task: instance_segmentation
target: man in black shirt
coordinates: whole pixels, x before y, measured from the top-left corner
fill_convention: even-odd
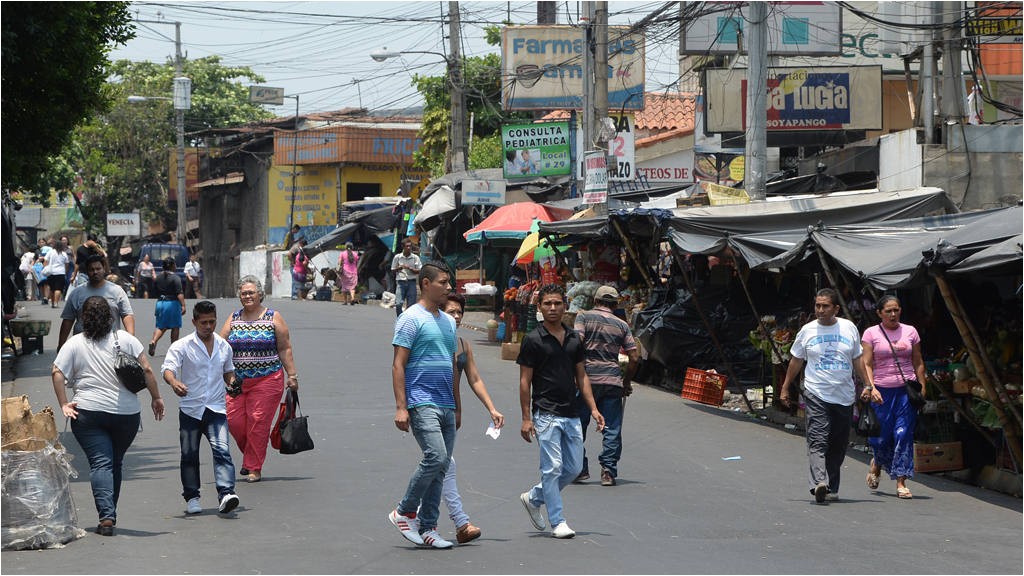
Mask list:
[[[86,269],[87,263],[87,259],[92,255],[97,254],[102,256],[106,256],[105,251],[96,243],[97,237],[93,234],[88,234],[86,241],[82,245],[78,247],[75,253],[74,268],[69,282],[76,287],[86,283],[88,274]]]
[[[536,436],[540,450],[541,482],[519,496],[535,528],[542,531],[546,528],[540,506],[545,504],[554,538],[572,538],[575,534],[563,518],[560,491],[574,480],[582,468],[583,450],[583,433],[575,402],[577,390],[590,411],[599,432],[604,428],[604,419],[596,406],[584,367],[585,348],[577,333],[561,323],[565,309],[565,291],[560,285],[548,284],[539,290],[539,306],[545,321],[523,339],[517,362],[520,366],[520,396],[522,419],[521,435],[528,443]]]

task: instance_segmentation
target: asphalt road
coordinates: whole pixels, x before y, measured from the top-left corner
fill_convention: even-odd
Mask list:
[[[460,332],[474,343],[479,367],[495,403],[509,421],[500,439],[486,438],[487,414],[464,385],[465,413],[456,446],[460,488],[467,512],[484,533],[478,541],[446,551],[418,549],[404,540],[385,518],[401,497],[420,455],[412,436],[394,428],[390,370],[393,311],[373,306],[344,307],[334,303],[273,301],[289,323],[302,382],[300,396],[317,446],[314,451],[291,456],[269,453],[262,483],[237,485],[241,506],[227,518],[217,514],[209,450],[202,454],[203,515],[185,517],[179,477],[175,395],[164,385],[169,417],[159,424],[144,409],[143,428],[128,454],[116,537],[104,538],[91,533],[61,549],[2,553],[4,574],[266,573],[518,573],[893,573],[1022,573],[1022,500],[928,475],[913,479],[914,501],[897,500],[894,482],[884,481],[878,493],[865,488],[866,454],[850,450],[838,503],[814,505],[805,486],[806,464],[804,437],[743,415],[698,405],[641,385],[627,403],[619,486],[602,488],[597,480],[564,490],[565,515],[578,537],[565,541],[534,530],[517,497],[539,479],[537,447],[519,438],[518,369],[477,331]],[[21,357],[15,382],[4,382],[4,395],[28,394],[35,410],[55,403],[48,377],[57,337],[56,323],[42,355]],[[81,528],[96,526],[87,463],[69,429],[60,439],[74,455],[79,476],[71,483]],[[153,327],[152,301],[136,301],[137,331],[145,344]],[[57,317],[51,308],[29,303],[34,318]],[[441,532],[454,539],[454,528],[442,510]],[[216,300],[222,317],[237,304],[234,300]],[[597,454],[600,436],[592,433],[587,446]],[[169,344],[166,336],[158,348],[157,363]]]

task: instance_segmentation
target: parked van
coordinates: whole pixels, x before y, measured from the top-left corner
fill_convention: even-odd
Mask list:
[[[174,258],[176,268],[175,273],[181,278],[183,289],[186,284],[184,268],[189,259],[189,253],[186,246],[179,244],[144,244],[141,248],[138,257],[139,262],[148,254],[153,265],[156,274],[160,274],[163,270],[163,261],[168,258]]]

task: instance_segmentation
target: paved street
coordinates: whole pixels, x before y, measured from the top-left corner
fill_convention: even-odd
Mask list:
[[[301,383],[300,396],[317,446],[314,451],[292,456],[269,453],[262,483],[237,485],[241,505],[229,518],[217,515],[208,446],[203,445],[203,515],[185,517],[178,472],[176,397],[162,384],[169,417],[158,424],[144,408],[143,428],[128,455],[116,537],[103,538],[91,533],[59,550],[2,553],[3,571],[8,574],[263,573],[476,573],[483,574],[588,573],[1020,573],[1022,569],[1022,500],[923,474],[911,484],[915,500],[897,501],[894,483],[884,480],[881,493],[869,493],[864,483],[867,455],[850,450],[839,502],[814,506],[805,485],[806,461],[804,437],[744,416],[692,403],[642,385],[627,402],[619,485],[608,489],[595,480],[564,490],[565,515],[578,537],[565,542],[534,531],[517,497],[539,479],[537,448],[519,438],[518,369],[477,331],[461,331],[474,344],[480,369],[497,406],[509,421],[498,441],[485,437],[486,413],[464,385],[465,412],[456,447],[460,487],[467,512],[484,533],[478,541],[447,551],[418,549],[404,540],[385,518],[401,497],[420,454],[412,437],[394,428],[390,370],[393,311],[373,306],[344,307],[333,303],[272,301],[290,326]],[[28,394],[36,411],[55,402],[48,376],[57,338],[56,322],[42,355],[21,358],[16,383],[4,383],[4,395]],[[85,459],[69,431],[61,435],[80,474],[72,483],[81,528],[92,529],[96,522]],[[134,300],[139,338],[146,343],[153,328],[153,301]],[[55,310],[29,302],[33,318],[57,317]],[[454,540],[454,528],[442,510],[441,532]],[[238,302],[217,300],[221,320]],[[599,451],[599,434],[588,439],[592,457]],[[158,348],[157,365],[169,345],[166,336]]]

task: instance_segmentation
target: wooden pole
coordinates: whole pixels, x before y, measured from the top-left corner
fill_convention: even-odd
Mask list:
[[[975,338],[966,316],[953,289],[943,275],[935,273],[934,277],[951,316],[954,321],[971,357],[975,359],[975,368],[989,401],[995,410],[1002,427],[1014,459],[1019,464],[1022,460],[1022,446],[1020,425],[1014,422],[1010,414],[1005,410],[1004,399],[998,395],[992,380],[992,376],[988,372],[987,362],[983,360],[983,352]]]
[[[820,247],[816,245],[815,249],[826,275],[831,285],[836,289],[842,308],[849,313],[850,309],[843,296],[835,277],[829,265],[824,253]]]
[[[649,288],[653,288],[653,283],[646,269],[646,267],[640,260],[638,255],[632,245],[630,240],[621,227],[618,221],[609,217],[609,220],[613,225],[621,237],[625,245],[627,252],[636,265]]]

